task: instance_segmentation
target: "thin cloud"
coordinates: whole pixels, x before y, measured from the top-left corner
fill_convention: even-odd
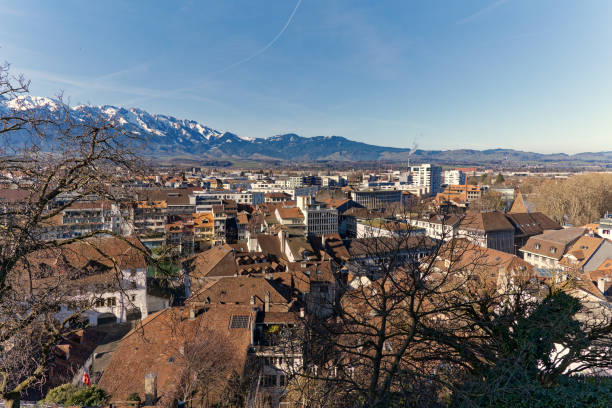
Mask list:
[[[233,63],[220,70],[215,72],[214,74],[222,73],[234,68],[247,62],[253,59],[267,51],[268,49],[274,45],[287,29],[292,21],[300,5],[302,0],[298,0],[293,10],[282,29],[278,32],[276,36],[265,46],[259,50],[247,57],[243,59]]]
[[[39,80],[51,82],[72,87],[79,91],[108,91],[128,95],[136,96],[137,98],[129,100],[133,101],[163,98],[164,99],[191,100],[200,102],[211,103],[219,105],[223,105],[218,101],[179,90],[161,90],[143,87],[132,86],[105,81],[100,81],[100,78],[109,78],[131,70],[129,69],[109,74],[102,77],[90,79],[76,79],[73,77],[68,77],[44,71],[27,69],[22,69],[21,72],[27,77],[35,81]],[[79,93],[70,92],[73,96]]]
[[[509,0],[497,0],[489,5],[464,18],[458,21],[457,24],[466,24],[471,22],[488,13],[502,5]]]

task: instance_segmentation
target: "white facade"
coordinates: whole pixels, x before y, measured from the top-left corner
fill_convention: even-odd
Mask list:
[[[443,173],[445,174],[444,175],[443,184],[448,185],[461,185],[465,184],[466,180],[466,176],[462,171],[458,170],[448,170]]]
[[[412,184],[418,186],[424,187],[428,187],[432,195],[441,192],[442,172],[442,168],[437,166],[433,166],[430,164],[423,164],[419,166],[415,166],[411,167]]]

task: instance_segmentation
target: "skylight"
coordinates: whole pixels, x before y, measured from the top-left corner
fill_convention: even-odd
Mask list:
[[[235,329],[243,329],[248,327],[249,316],[247,315],[234,315],[231,317],[230,328]]]

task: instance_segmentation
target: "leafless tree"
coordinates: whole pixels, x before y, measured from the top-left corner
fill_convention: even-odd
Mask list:
[[[88,242],[87,239],[100,234],[114,234],[114,231],[97,231],[67,239],[60,239],[50,234],[56,218],[77,201],[94,197],[119,204],[125,193],[121,187],[125,178],[139,170],[140,162],[135,154],[140,138],[124,130],[113,119],[84,113],[78,120],[61,97],[50,106],[39,106],[27,97],[29,83],[21,77],[12,77],[6,64],[0,67],[0,96],[11,101],[11,109],[0,112],[0,185],[6,189],[0,208],[0,345],[0,396],[8,407],[18,406],[21,394],[42,381],[53,358],[55,344],[78,326],[78,321],[82,311],[91,306],[70,295],[72,275],[77,271],[39,270],[31,258],[47,251],[54,251],[59,258],[74,242]],[[58,319],[58,313],[60,306],[72,302],[75,313]],[[117,274],[117,285],[121,280]]]
[[[612,321],[607,309],[597,302],[585,303],[572,292],[572,285],[582,286],[586,283],[580,279],[570,279],[561,285],[538,277],[529,264],[511,255],[482,248],[465,239],[448,236],[441,227],[441,240],[432,245],[430,240],[413,230],[399,230],[392,236],[375,236],[360,240],[360,256],[346,266],[351,276],[336,303],[335,315],[328,320],[314,319],[305,321],[308,347],[304,369],[295,374],[300,378],[292,383],[291,394],[317,405],[324,394],[343,400],[343,406],[370,407],[402,406],[427,407],[442,404],[445,396],[468,405],[479,392],[492,393],[516,391],[517,383],[506,380],[522,376],[519,387],[531,382],[549,386],[564,374],[612,368],[610,356]],[[489,388],[469,388],[483,382]]]

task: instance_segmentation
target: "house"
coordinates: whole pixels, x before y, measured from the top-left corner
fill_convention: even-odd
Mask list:
[[[599,221],[597,228],[597,234],[603,238],[612,239],[612,212],[606,212],[603,217]]]
[[[247,375],[247,363],[249,359],[249,350],[252,345],[257,316],[257,311],[249,305],[212,304],[204,308],[196,309],[187,307],[170,308],[152,315],[142,321],[141,325],[130,332],[121,340],[98,384],[110,394],[113,400],[125,400],[134,393],[138,394],[142,401],[151,406],[173,406],[178,401],[184,400],[187,393],[184,387],[189,379],[199,369],[215,375],[203,379],[207,384],[208,394],[191,396],[203,400],[202,404],[212,404],[220,401],[230,379],[234,375],[241,377]]]
[[[194,243],[194,252],[200,252],[210,248],[214,242],[214,218],[212,212],[201,212],[192,214],[193,219]]]
[[[543,233],[529,238],[524,246],[519,249],[526,261],[535,267],[541,276],[551,276],[552,273],[561,271],[562,267],[560,261],[573,243],[586,233],[584,228],[573,227],[564,229],[548,231]]]
[[[515,229],[514,234],[514,253],[517,254],[520,248],[524,246],[530,237],[541,234],[545,231],[550,230],[559,230],[563,227],[545,215],[539,212],[523,213],[514,212],[506,214],[508,219]]]
[[[612,257],[612,241],[602,238],[586,236],[582,236],[571,245],[559,263],[562,268],[568,273],[577,273],[582,274],[593,271],[599,267],[603,262]]]
[[[152,295],[147,292],[147,267],[146,248],[135,236],[124,239],[109,236],[101,238],[93,238],[35,252],[29,255],[23,273],[31,273],[35,278],[32,284],[34,291],[45,292],[62,287],[66,294],[66,301],[61,307],[57,317],[61,319],[71,315],[77,310],[85,309],[84,315],[92,326],[105,323],[122,322],[141,319],[151,313],[168,307],[169,300]]]
[[[459,224],[457,228],[457,233],[458,237],[466,238],[472,242],[484,247],[498,250],[509,253],[514,253],[514,227],[508,220],[504,214],[500,212],[484,212],[484,213],[468,211]]]
[[[434,239],[447,241],[456,236],[458,226],[461,220],[460,215],[448,214],[430,214],[424,216],[411,218],[407,220],[409,224],[419,228],[424,229],[426,235],[429,237]]]

